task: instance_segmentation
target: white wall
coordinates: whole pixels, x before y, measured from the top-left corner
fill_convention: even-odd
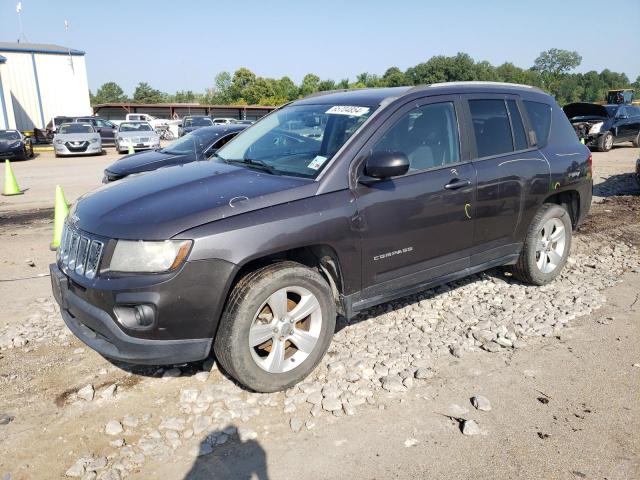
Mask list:
[[[43,113],[46,124],[53,116],[66,115],[73,116],[92,115],[92,110],[90,104],[89,89],[88,85],[85,60],[83,56],[76,56],[44,54],[35,54],[36,66],[38,74]]]
[[[2,52],[2,55],[7,59],[2,68],[2,73],[3,87],[7,101],[7,107],[11,106],[13,111],[13,119],[9,119],[10,127],[25,130],[32,129],[34,126],[41,127],[40,111],[38,102],[36,85],[33,70],[32,58],[30,53]]]
[[[9,127],[21,130],[30,130],[35,127],[43,129],[51,118],[58,115],[88,115],[92,114],[87,80],[85,60],[83,56],[71,56],[72,64],[68,55],[52,54],[33,54],[26,52],[0,52],[7,60],[1,67],[3,85],[9,118]],[[39,92],[36,86],[36,76],[34,72],[34,59],[37,73]]]
[[[4,96],[4,98],[0,100],[0,129],[15,129],[15,123],[13,110],[11,102],[11,97],[8,90],[5,85],[4,80],[6,73],[6,64],[0,64],[0,83],[2,87],[1,92]],[[5,116],[7,121],[5,123]],[[5,110],[3,112],[3,106]]]

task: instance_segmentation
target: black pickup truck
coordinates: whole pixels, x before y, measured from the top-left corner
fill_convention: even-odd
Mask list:
[[[50,267],[54,294],[67,326],[83,341],[106,357],[134,363],[169,364],[201,360],[214,353],[225,371],[255,391],[274,391],[290,387],[310,373],[325,354],[335,328],[337,314],[349,317],[375,305],[494,267],[508,264],[519,279],[538,286],[552,281],[565,266],[574,228],[588,215],[591,199],[591,153],[578,139],[562,110],[550,96],[532,87],[504,84],[464,82],[423,86],[329,92],[286,104],[238,135],[209,160],[167,168],[104,186],[77,201],[67,220],[57,262]]]

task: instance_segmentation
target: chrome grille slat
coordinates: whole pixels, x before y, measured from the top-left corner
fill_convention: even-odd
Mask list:
[[[88,278],[94,278],[96,274],[102,252],[103,247],[103,243],[96,240],[93,240],[89,249],[89,251],[86,264],[85,275]]]
[[[85,266],[89,249],[90,240],[86,237],[82,236],[80,240],[76,262],[76,266],[75,270],[77,274],[83,275],[84,273]]]
[[[68,264],[69,269],[74,270],[76,265],[76,259],[78,251],[80,236],[76,231],[72,235],[70,245]]]
[[[104,242],[93,238],[89,235],[81,232],[66,224],[64,225],[58,256],[59,261],[65,271],[72,271],[87,278],[92,279],[96,277],[104,248]]]

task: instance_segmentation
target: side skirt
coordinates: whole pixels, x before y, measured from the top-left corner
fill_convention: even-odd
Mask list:
[[[515,253],[495,259],[442,276],[430,279],[420,283],[388,291],[384,294],[370,297],[361,298],[362,292],[357,293],[343,297],[345,312],[347,318],[352,318],[361,311],[374,306],[399,298],[415,294],[419,292],[433,288],[498,266],[513,264],[517,261],[519,254]]]

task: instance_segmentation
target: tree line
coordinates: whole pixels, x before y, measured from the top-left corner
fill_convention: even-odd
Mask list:
[[[604,99],[607,90],[617,88],[634,88],[640,97],[640,75],[632,83],[625,73],[614,72],[607,69],[582,73],[571,73],[581,64],[582,58],[577,52],[558,49],[551,49],[540,54],[530,68],[524,69],[508,62],[495,66],[486,61],[476,61],[467,53],[459,53],[454,56],[434,56],[425,62],[408,68],[404,71],[397,67],[390,67],[381,75],[363,72],[352,81],[346,78],[339,81],[328,79],[323,80],[313,73],[306,74],[299,85],[286,76],[278,79],[259,76],[247,68],[240,68],[232,74],[224,71],[216,75],[212,86],[204,92],[180,91],[170,94],[155,89],[146,82],[140,82],[136,87],[132,97],[128,97],[116,82],[107,82],[97,89],[96,94],[90,93],[92,104],[123,102],[148,103],[173,103],[279,105],[319,91],[373,87],[407,86],[455,81],[495,81],[525,84],[538,87],[553,95],[561,105],[579,101],[592,102]]]

